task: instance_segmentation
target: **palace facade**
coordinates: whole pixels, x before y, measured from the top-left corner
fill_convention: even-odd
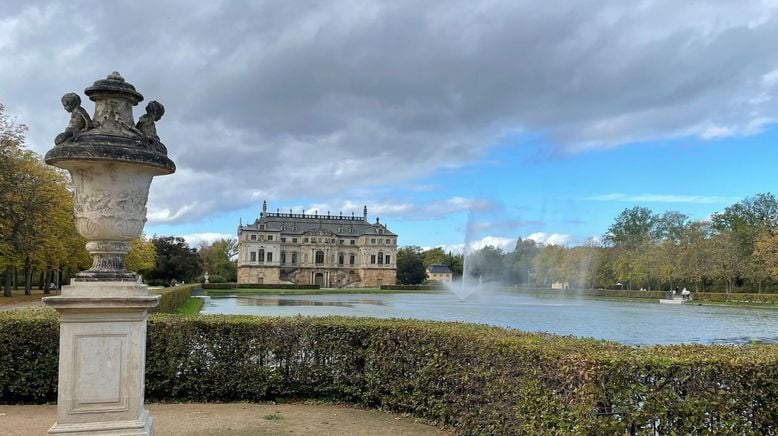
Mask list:
[[[317,284],[323,287],[378,287],[396,283],[397,236],[376,218],[374,223],[369,223],[366,206],[361,217],[337,215],[303,214],[293,213],[267,213],[267,203],[263,202],[262,211],[254,223],[238,226],[238,283],[267,284]]]

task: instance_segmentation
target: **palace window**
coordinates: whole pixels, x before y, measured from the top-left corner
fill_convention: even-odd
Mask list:
[[[355,240],[350,240],[350,245],[355,245]]]
[[[253,234],[250,237],[251,240],[257,240],[257,235]]]
[[[383,264],[384,262],[384,254],[381,252],[379,252],[378,257],[378,264]]]
[[[354,228],[352,227],[350,227],[349,230],[350,233],[353,233],[354,232]]]
[[[371,244],[375,244],[376,243],[376,239],[375,238],[371,238]]]
[[[309,239],[307,238],[303,238],[303,242],[306,243],[308,243]]]
[[[376,257],[375,255],[371,255],[371,262],[369,263],[374,264],[376,263]]]
[[[391,240],[390,239],[386,239],[385,242],[387,244],[391,244]]]
[[[271,241],[273,240],[273,235],[268,235],[267,238],[270,242]]]
[[[267,262],[272,262],[273,254],[273,252],[267,252]]]
[[[285,226],[283,223],[281,226],[281,230],[284,231],[286,227]]]
[[[338,259],[338,264],[343,266],[345,258],[343,254],[339,254]]]
[[[352,253],[349,257],[349,263],[350,265],[354,265],[355,263],[355,255],[353,254]]]
[[[290,263],[295,264],[297,263],[297,253],[295,252],[292,253],[292,259],[291,257],[292,262]]]
[[[386,255],[385,258],[385,262],[386,264],[390,264],[390,255]]]
[[[315,263],[318,264],[323,264],[324,262],[324,252],[322,251],[317,251],[315,254]]]
[[[265,253],[264,249],[260,249],[258,253],[258,261],[260,262],[264,262],[265,260]]]
[[[283,237],[280,238],[282,239],[280,239],[282,243],[285,243],[287,238]]]
[[[282,251],[280,256],[280,260],[281,264],[285,264],[286,262],[286,252]]]
[[[265,229],[265,225],[263,224],[264,225],[260,225],[259,228],[260,230],[264,230]]]
[[[298,243],[297,238],[292,238],[292,243],[297,243],[297,241]]]
[[[252,262],[256,262],[256,252],[252,252],[254,251],[250,252],[250,261]]]
[[[339,244],[341,245],[345,245],[344,244],[345,241],[341,239],[340,241],[339,239]]]
[[[295,231],[299,230],[298,229],[298,227],[296,224],[292,226],[292,230]]]

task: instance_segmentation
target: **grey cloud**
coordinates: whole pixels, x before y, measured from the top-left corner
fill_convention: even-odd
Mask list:
[[[523,131],[548,137],[552,153],[569,153],[639,141],[694,136],[710,138],[753,134],[773,122],[778,111],[778,85],[768,77],[778,69],[776,5],[762,2],[680,2],[564,1],[539,4],[533,1],[357,2],[84,2],[5,2],[0,24],[0,102],[30,126],[31,147],[42,153],[68,121],[57,100],[67,91],[79,91],[116,68],[149,99],[159,99],[168,109],[158,128],[181,172],[156,184],[149,207],[168,222],[195,220],[216,211],[239,208],[264,196],[271,198],[334,198],[358,185],[366,190],[406,182],[444,166],[461,166],[475,161],[507,131]]]

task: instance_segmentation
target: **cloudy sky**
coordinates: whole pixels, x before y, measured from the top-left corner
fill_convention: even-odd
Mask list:
[[[363,204],[400,236],[400,245],[455,247],[466,239],[511,248],[517,236],[551,243],[576,244],[605,232],[617,213],[638,204],[656,211],[678,210],[698,219],[757,192],[775,191],[778,136],[778,6],[776,1],[431,1],[115,1],[4,1],[0,12],[0,100],[7,112],[29,126],[28,147],[43,154],[69,121],[58,100],[65,92],[78,92],[116,69],[147,98],[162,101],[167,113],[156,127],[179,171],[154,180],[149,205],[148,235],[187,235],[191,243],[234,234],[240,220],[253,222],[265,198],[271,210],[360,214]]]

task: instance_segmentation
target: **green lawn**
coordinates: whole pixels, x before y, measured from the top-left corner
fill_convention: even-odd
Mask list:
[[[199,314],[203,302],[202,298],[190,297],[185,303],[177,308],[175,312],[176,314],[185,315],[195,315]]]

